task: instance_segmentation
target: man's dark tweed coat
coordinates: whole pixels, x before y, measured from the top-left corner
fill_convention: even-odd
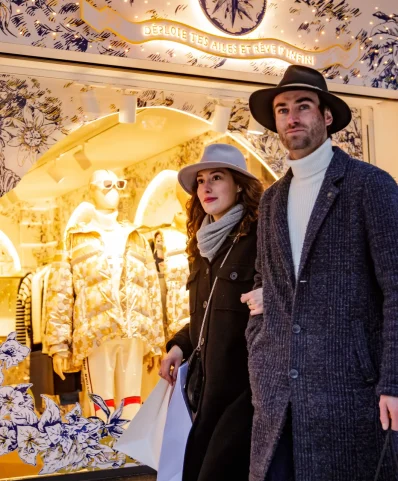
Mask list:
[[[204,364],[205,376],[198,412],[187,442],[182,481],[247,481],[249,472],[251,427],[253,411],[248,372],[245,332],[249,317],[249,308],[240,302],[240,295],[251,290],[255,273],[256,248],[257,236],[255,222],[246,236],[242,236],[233,248],[222,269],[220,265],[233,241],[233,236],[228,237],[211,262],[201,256],[197,256],[192,266],[188,284],[190,303],[190,323],[177,333],[167,345],[167,351],[176,343],[183,351],[186,360],[197,345],[206,305],[215,276],[219,276],[209,310],[204,332],[205,341],[201,353]]]
[[[262,274],[256,281],[256,286],[262,282],[264,297],[264,315],[251,318],[246,332],[249,352],[249,370],[255,412],[253,422],[250,481],[263,481],[278,442],[289,402],[292,406],[295,476],[297,481],[373,481],[385,436],[380,424],[378,403],[380,394],[398,396],[398,186],[389,174],[364,162],[353,159],[336,147],[334,156],[328,169],[308,225],[297,281],[295,277],[288,229],[287,212],[288,196],[292,170],[265,192],[260,205],[257,270]],[[395,480],[391,451],[387,455],[379,481]]]

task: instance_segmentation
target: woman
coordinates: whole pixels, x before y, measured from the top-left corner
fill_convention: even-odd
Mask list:
[[[199,344],[203,375],[200,379],[198,406],[193,408],[194,421],[187,443],[183,471],[183,481],[228,481],[235,479],[244,481],[248,479],[252,413],[251,396],[249,385],[245,331],[250,312],[247,304],[240,301],[241,295],[251,290],[255,273],[257,209],[262,192],[262,187],[258,179],[247,171],[245,159],[239,150],[227,144],[214,144],[207,147],[200,162],[182,169],[178,177],[181,186],[192,196],[187,205],[188,252],[190,263],[190,274],[187,285],[190,301],[190,323],[177,333],[167,344],[168,353],[161,365],[160,375],[171,383],[175,381],[178,368],[183,360],[187,360]],[[201,335],[202,323],[212,287],[218,276]],[[249,292],[244,299],[256,309],[255,295]]]

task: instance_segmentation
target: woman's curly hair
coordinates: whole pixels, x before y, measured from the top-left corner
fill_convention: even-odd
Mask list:
[[[240,186],[242,190],[238,195],[237,203],[242,204],[245,209],[245,213],[240,225],[238,235],[240,236],[247,235],[250,229],[252,223],[256,221],[258,217],[258,206],[264,189],[260,181],[257,179],[252,178],[231,169],[225,169],[230,172],[236,185]],[[198,184],[195,184],[192,195],[186,205],[187,213],[187,231],[188,239],[186,252],[187,252],[190,264],[199,254],[196,235],[200,227],[206,214],[200,202],[197,192]]]

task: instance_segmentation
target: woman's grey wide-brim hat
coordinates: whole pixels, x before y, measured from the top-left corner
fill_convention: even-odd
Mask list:
[[[230,169],[241,173],[250,178],[257,179],[255,176],[248,172],[246,162],[244,157],[240,150],[233,146],[232,145],[219,143],[220,144],[212,144],[206,147],[202,157],[198,163],[184,167],[178,174],[178,180],[183,189],[189,194],[193,193],[196,182],[198,172],[208,169],[218,169],[216,168]]]
[[[333,116],[333,122],[328,130],[331,135],[343,129],[350,123],[352,115],[349,107],[343,100],[329,92],[324,76],[316,70],[309,67],[293,65],[287,68],[281,81],[277,87],[258,90],[251,94],[249,101],[250,112],[256,121],[266,128],[277,133],[274,115],[273,102],[276,96],[283,92],[294,90],[309,90],[317,93],[319,97],[323,100],[324,104],[329,107]]]

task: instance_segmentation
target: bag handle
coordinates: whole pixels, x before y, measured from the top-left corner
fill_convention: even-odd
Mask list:
[[[216,276],[207,302],[206,308],[203,319],[199,336],[199,339],[197,347],[196,346],[195,351],[200,352],[201,350],[201,341],[205,324],[206,318],[210,304],[213,294],[218,278],[218,276]],[[225,256],[220,266],[220,270],[222,268],[239,237],[239,235],[238,235],[234,238],[233,242]]]
[[[392,429],[389,429],[386,435],[385,443],[384,444],[380,458],[377,468],[376,473],[374,480],[374,481],[378,481],[383,462],[388,447],[391,441],[392,444],[391,436],[392,434]],[[395,449],[392,449],[394,462],[396,466],[397,472],[398,474],[398,457],[397,453]]]

